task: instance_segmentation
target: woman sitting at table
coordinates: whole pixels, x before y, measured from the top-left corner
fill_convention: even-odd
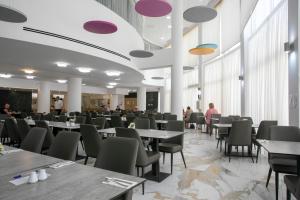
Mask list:
[[[210,131],[211,119],[212,114],[218,114],[218,111],[214,108],[214,104],[213,103],[209,103],[209,108],[206,112],[205,117],[207,128],[207,133],[210,133],[211,129]]]
[[[4,107],[1,112],[3,114],[7,114],[5,115],[11,116],[15,113],[13,112],[11,112],[10,107],[11,106],[7,103],[5,103]]]

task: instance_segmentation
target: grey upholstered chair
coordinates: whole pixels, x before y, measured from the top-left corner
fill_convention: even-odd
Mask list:
[[[61,159],[75,161],[78,144],[80,137],[80,133],[78,132],[72,132],[64,131],[60,131],[57,135],[49,149],[49,150],[47,155]]]
[[[41,153],[42,147],[47,131],[45,128],[35,127],[33,127],[26,136],[22,142],[20,148],[24,150],[30,151],[36,153]]]
[[[264,120],[260,122],[258,130],[256,135],[254,139],[253,137],[253,144],[257,146],[257,152],[256,159],[256,163],[258,162],[258,158],[260,150],[261,150],[261,146],[260,145],[257,141],[257,139],[271,140],[270,139],[270,128],[271,126],[275,126],[279,123],[276,121],[271,121]]]
[[[150,129],[150,120],[147,118],[137,118],[134,120],[135,126],[135,128],[138,129]]]
[[[213,132],[213,124],[220,123],[221,114],[212,114],[211,117],[210,124],[207,125],[207,134],[208,132],[211,136]],[[217,135],[216,136],[217,138]]]
[[[275,173],[275,184],[276,200],[278,199],[279,176],[279,173],[292,174],[297,174],[297,164],[296,157],[287,155],[269,154],[269,163],[270,167],[267,180],[266,187],[268,187],[268,184],[273,170]],[[285,141],[300,142],[300,136],[299,129],[298,127],[290,126],[271,126],[270,129],[270,138],[271,140],[280,141]]]
[[[86,156],[84,164],[86,165],[89,157],[96,158],[97,158],[99,152],[102,144],[102,135],[99,133],[94,125],[85,124],[81,124],[83,125],[80,125],[80,131],[83,139],[84,147],[85,147],[84,149],[86,153]]]
[[[66,122],[68,119],[68,117],[64,115],[60,115],[57,119],[58,122]]]
[[[240,120],[242,118],[238,115],[229,115],[228,117],[232,118],[232,121]]]
[[[226,139],[225,148],[226,151],[226,145],[227,143],[229,160],[230,163],[232,148],[232,146],[236,146],[237,147],[242,146],[242,156],[244,153],[244,146],[247,146],[248,148],[248,153],[249,153],[251,157],[253,162],[254,162],[252,155],[252,138],[251,134],[252,126],[251,122],[247,120],[241,120],[239,121],[234,121],[233,120],[232,125],[228,138]]]
[[[163,115],[160,113],[158,113],[154,115],[155,120],[162,120],[163,119]]]
[[[157,124],[156,124],[154,116],[149,118],[150,122],[150,129],[157,129]]]
[[[55,121],[55,117],[53,113],[49,113],[43,116],[43,120],[51,121]]]
[[[128,113],[131,114],[131,115],[127,115],[126,117],[127,123],[128,125],[133,122],[135,122],[133,121],[137,118],[136,117],[133,113]],[[134,115],[132,115],[132,114],[133,114]]]
[[[194,113],[191,113],[191,115],[188,121],[189,124],[196,124],[195,129],[198,129],[199,124],[200,125],[202,129],[202,125],[205,125],[205,119],[203,113],[196,112],[192,112]]]
[[[158,170],[159,168],[159,162],[160,154],[159,152],[147,151],[145,149],[141,138],[135,129],[125,128],[116,128],[116,136],[119,137],[133,138],[137,140],[139,144],[138,154],[137,156],[136,167],[138,168],[142,168],[142,177],[144,177],[144,168],[152,164],[156,163]],[[159,172],[157,175],[158,181],[159,179]],[[143,195],[144,193],[144,183],[143,185]]]
[[[104,117],[98,117],[93,120],[92,119],[92,123],[96,126],[97,129],[104,129],[105,127],[106,122],[106,118]]]
[[[85,124],[86,122],[86,116],[76,116],[75,121],[76,124]]]
[[[163,113],[163,120],[167,120],[168,115],[172,114],[170,113]]]
[[[240,117],[240,120],[249,120],[253,125],[253,121],[252,117]]]
[[[51,128],[49,127],[47,122],[43,120],[37,120],[36,122],[35,120],[36,127],[39,127],[47,129],[46,137],[43,144],[42,151],[47,151],[49,149],[53,142],[55,137],[54,136]]]
[[[165,153],[170,153],[171,155],[171,175],[173,171],[173,154],[179,152],[181,153],[182,158],[185,168],[186,168],[185,158],[184,157],[183,152],[184,136],[183,134],[181,135],[167,140],[163,140],[160,144],[159,142],[159,151],[162,152],[163,152],[163,163],[165,160]],[[169,131],[175,131],[184,132],[184,121],[170,120],[167,125],[166,130]]]
[[[102,147],[101,151],[98,156],[95,165],[95,167],[104,169],[130,175],[134,175],[134,171],[136,163],[138,151],[138,140],[129,138],[112,137],[105,140]],[[129,191],[128,193],[120,198],[128,200],[132,199],[132,191]]]
[[[27,122],[23,119],[17,119],[17,124],[21,138],[22,142],[28,133],[30,129],[30,127]]]
[[[170,114],[166,116],[166,120],[177,120],[177,115],[173,114]]]
[[[13,118],[7,118],[5,121],[5,127],[7,131],[8,135],[10,139],[10,143],[8,144],[12,145],[16,145],[19,146],[21,142],[21,135],[18,128],[16,120]]]
[[[300,180],[299,176],[287,175],[284,176],[284,181],[286,185],[287,191],[287,200],[291,200],[291,194],[292,194],[297,198],[295,199],[300,199]]]
[[[216,133],[217,145],[217,149],[219,144],[220,144],[220,151],[222,151],[222,141],[226,138],[227,138],[229,133],[229,129],[227,128],[219,128],[217,134]],[[228,117],[221,117],[220,116],[218,124],[219,123],[220,124],[232,124],[232,118]]]
[[[123,127],[124,126],[122,120],[122,118],[120,116],[116,115],[112,115],[111,117],[110,126],[113,128],[119,127]]]

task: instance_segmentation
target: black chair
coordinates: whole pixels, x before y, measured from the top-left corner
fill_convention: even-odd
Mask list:
[[[128,115],[126,116],[126,120],[128,125],[133,122],[135,122],[133,121],[137,118],[136,117],[132,112],[132,115]],[[129,114],[130,114],[130,113],[129,112]]]
[[[86,122],[86,116],[76,116],[75,121],[76,124],[85,124]]]
[[[141,138],[135,129],[125,128],[116,128],[116,136],[119,137],[133,138],[137,140],[139,144],[137,159],[136,164],[137,169],[142,168],[142,177],[144,177],[144,168],[155,163],[157,167],[156,167],[158,170],[159,171],[159,160],[160,156],[159,152],[147,151],[145,149]],[[158,181],[159,179],[159,173],[157,175]],[[143,195],[144,193],[144,183],[143,185]]]
[[[173,114],[170,114],[166,116],[166,120],[177,120],[177,115]]]
[[[21,133],[19,131],[17,124],[16,119],[12,118],[7,118],[5,121],[5,127],[9,137],[10,141],[9,140],[9,145],[14,145],[19,146],[21,142]]]
[[[163,120],[163,115],[160,113],[158,113],[154,115],[155,120]]]
[[[45,128],[33,127],[26,136],[22,142],[20,148],[24,150],[30,151],[36,153],[40,153],[42,149],[42,147],[47,131]]]
[[[43,116],[43,120],[51,121],[55,121],[55,117],[53,113],[49,113]]]
[[[104,129],[105,127],[106,122],[106,118],[104,117],[99,117],[95,118],[92,122],[96,127],[98,129]]]
[[[213,127],[214,129],[213,125],[217,123],[220,123],[221,115],[222,114],[212,114],[211,117],[210,123],[211,124],[207,125],[207,134],[208,132],[211,136],[213,132]]]
[[[85,149],[84,147],[84,149],[86,153],[86,156],[84,164],[86,165],[89,157],[96,158],[97,158],[99,152],[101,147],[102,141],[102,135],[99,133],[94,125],[85,124],[81,124],[83,125],[80,125],[80,132],[82,136]]]
[[[253,162],[254,162],[252,155],[252,138],[251,134],[252,126],[251,122],[247,120],[242,120],[244,121],[234,121],[233,120],[232,125],[228,138],[226,138],[225,149],[226,152],[226,145],[227,145],[229,160],[230,163],[232,148],[232,146],[236,146],[237,147],[241,146],[242,148],[242,156],[244,156],[244,146],[247,146],[248,148],[248,152],[251,157]]]
[[[296,157],[288,155],[269,154],[268,158],[270,167],[267,180],[266,187],[268,187],[268,184],[273,170],[275,173],[275,184],[276,200],[278,199],[279,176],[279,173],[292,174],[297,174],[297,164]],[[299,129],[298,127],[290,126],[271,126],[270,129],[270,138],[271,140],[280,141],[287,141],[300,142],[300,136]]]
[[[150,120],[147,118],[137,118],[134,120],[135,126],[135,128],[138,129],[150,129]]]
[[[183,134],[181,135],[167,140],[163,140],[160,144],[159,142],[159,151],[162,152],[163,152],[163,164],[165,160],[165,153],[170,153],[171,155],[171,175],[173,171],[173,154],[179,152],[181,153],[182,158],[185,168],[186,168],[185,158],[184,157],[183,152],[184,136]],[[173,131],[184,132],[184,121],[182,121],[170,120],[167,125],[166,131]]]
[[[61,159],[75,161],[78,144],[80,136],[80,132],[76,132],[60,131],[54,140],[49,150],[47,155]]]
[[[101,151],[98,156],[96,160],[95,167],[104,169],[130,175],[134,175],[134,171],[137,159],[138,149],[139,144],[137,140],[135,139],[115,137],[107,138],[103,143]],[[120,198],[128,200],[132,199],[132,191],[129,191],[128,193]]]
[[[110,126],[113,128],[119,127],[123,127],[124,126],[122,120],[120,116],[116,115],[112,115],[111,117]]]
[[[22,142],[27,135],[30,130],[30,127],[27,122],[23,119],[17,119],[17,124],[21,138]]]
[[[284,181],[286,185],[287,189],[287,200],[291,200],[291,194],[292,194],[297,198],[295,199],[300,199],[300,180],[299,176],[285,175],[284,177]]]
[[[205,119],[203,113],[194,112],[192,113],[191,114],[191,115],[188,121],[186,122],[189,124],[193,124],[197,125],[195,127],[195,129],[199,129],[198,128],[200,124],[202,130],[202,125],[205,125]]]
[[[260,150],[261,150],[261,145],[257,142],[257,138],[258,139],[270,140],[270,128],[271,126],[275,126],[279,123],[276,121],[271,121],[263,120],[265,121],[261,121],[261,124],[260,122],[259,127],[257,133],[255,137],[253,137],[253,144],[257,146],[257,152],[256,159],[256,163],[258,162],[258,158]]]
[[[220,144],[220,153],[222,150],[222,141],[225,140],[226,137],[228,137],[229,131],[229,129],[227,128],[218,128],[218,131],[216,135],[217,143],[217,149],[219,144]],[[232,118],[228,117],[220,117],[218,121],[219,124],[232,124]]]
[[[61,122],[66,122],[68,119],[68,117],[64,115],[60,115],[57,119],[56,121]]]
[[[42,151],[47,151],[50,147],[52,144],[54,140],[54,136],[51,128],[49,127],[47,122],[43,120],[39,120],[35,121],[36,128],[37,127],[39,127],[47,129],[46,137],[43,144]]]
[[[157,129],[157,125],[155,121],[155,118],[153,117],[151,117],[149,118],[150,122],[150,129]]]
[[[236,121],[241,119],[242,118],[238,115],[229,115],[228,117],[232,118],[232,121]]]

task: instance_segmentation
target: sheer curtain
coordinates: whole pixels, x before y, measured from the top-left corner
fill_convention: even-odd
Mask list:
[[[183,89],[184,87],[183,96],[183,106],[185,109],[188,105],[189,106],[195,111],[197,110],[198,90],[198,69],[195,69],[184,73],[184,84]]]
[[[251,116],[256,123],[262,120],[278,120],[279,124],[286,125],[288,124],[288,59],[287,55],[284,51],[284,44],[288,39],[288,16],[287,1],[271,0],[261,0],[258,3],[245,29],[245,54],[246,60],[245,79],[246,115]]]

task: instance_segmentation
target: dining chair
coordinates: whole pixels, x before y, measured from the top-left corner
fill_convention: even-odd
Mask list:
[[[16,119],[12,118],[8,118],[5,120],[5,124],[4,124],[10,140],[9,143],[9,145],[13,145],[20,146],[21,140],[21,133],[19,131],[17,124]]]
[[[98,129],[104,129],[105,127],[106,122],[106,118],[104,117],[99,117],[95,118],[92,122],[96,127]]]
[[[22,142],[20,146],[21,149],[36,153],[41,153],[42,147],[47,131],[45,128],[35,127],[33,127],[28,133]]]
[[[55,121],[55,117],[53,113],[49,113],[43,116],[43,120],[50,121]]]
[[[218,123],[219,123],[220,118],[222,117],[221,114],[213,114],[212,113],[210,122],[211,123],[207,124],[207,133],[211,134],[209,135],[211,136],[213,132],[214,126],[213,128],[213,124]],[[217,135],[216,136],[217,138]]]
[[[170,114],[166,116],[166,120],[177,120],[177,115],[175,114]]]
[[[227,151],[229,158],[229,163],[231,159],[232,146],[233,147],[234,146],[238,147],[241,146],[242,148],[242,156],[244,156],[244,146],[247,146],[248,148],[248,155],[249,153],[253,162],[254,162],[252,155],[252,138],[251,134],[252,126],[251,122],[247,120],[243,120],[238,121],[234,121],[232,122],[232,126],[228,137],[225,140],[225,151],[226,153],[226,148],[229,150]]]
[[[45,139],[43,144],[42,151],[48,152],[46,151],[49,149],[53,142],[55,137],[54,136],[52,130],[49,126],[47,122],[43,120],[36,120],[35,123],[36,127],[38,127],[45,128],[47,131]]]
[[[153,116],[149,118],[150,124],[150,129],[157,129],[157,126],[154,116]]]
[[[138,172],[140,167],[142,170],[142,177],[144,177],[144,171],[145,167],[150,166],[148,165],[156,164],[158,171],[159,169],[159,162],[160,154],[159,152],[149,151],[145,150],[143,143],[141,138],[135,129],[125,128],[116,128],[116,136],[119,137],[133,138],[137,140],[139,144],[138,151],[137,159],[136,161],[136,165]],[[142,188],[143,192],[144,195],[144,193],[145,187],[143,182]],[[157,179],[159,180],[159,172],[157,175]],[[136,174],[138,174],[139,177],[139,173]]]
[[[110,127],[114,128],[119,127],[123,127],[124,126],[122,120],[122,118],[121,117],[116,115],[112,115],[111,118],[110,123]]]
[[[56,121],[61,122],[66,122],[68,119],[68,117],[64,115],[59,115],[59,116]]]
[[[49,150],[47,154],[49,156],[55,157],[61,159],[75,161],[76,157],[77,147],[78,149],[78,144],[80,136],[80,133],[78,132],[60,131],[55,138],[49,149]]]
[[[80,132],[83,139],[85,154],[86,152],[86,157],[84,163],[86,166],[89,157],[96,158],[97,158],[99,152],[102,145],[102,139],[103,141],[102,134],[99,133],[94,125],[85,124],[81,124],[80,127]]]
[[[75,121],[76,124],[85,124],[86,122],[86,116],[76,116]]]
[[[135,128],[138,129],[150,129],[150,120],[147,118],[137,118],[134,120],[135,126]]]
[[[163,153],[163,164],[165,160],[165,153],[170,153],[171,157],[171,175],[173,171],[173,154],[180,152],[182,157],[183,162],[186,169],[186,165],[184,156],[183,152],[184,138],[184,134],[181,135],[173,138],[171,138],[166,140],[162,140],[161,144],[160,142],[159,145],[159,151]],[[169,131],[173,131],[184,132],[184,121],[170,120],[167,125],[166,130]]]
[[[137,140],[130,138],[110,137],[103,142],[101,150],[97,157],[95,164],[95,167],[104,169],[116,172],[130,175],[134,175],[134,171],[136,164],[138,152],[138,147],[139,145]],[[119,199],[129,200],[132,199],[132,189]]]
[[[279,177],[279,173],[292,174],[297,174],[297,161],[295,157],[296,156],[289,155],[269,154],[268,159],[269,164],[270,166],[267,180],[266,185],[266,187],[268,187],[269,181],[273,170],[275,173],[275,184],[276,200],[278,199]],[[270,138],[271,140],[280,141],[285,141],[300,142],[300,135],[299,128],[294,126],[271,126],[270,129]]]
[[[275,126],[279,123],[276,121],[266,120],[262,120],[264,121],[261,121],[258,128],[257,133],[255,137],[252,137],[252,141],[255,146],[257,146],[256,162],[257,164],[258,160],[259,153],[261,150],[261,146],[257,141],[258,139],[265,140],[270,140],[270,128],[271,126]]]
[[[242,118],[238,115],[229,115],[228,117],[232,118],[232,121],[240,120]]]
[[[229,132],[229,128],[218,128],[218,130],[216,134],[217,144],[217,149],[219,144],[220,146],[220,151],[222,151],[222,141],[226,139],[228,136]],[[218,121],[219,124],[232,124],[232,118],[228,117],[220,117]]]
[[[194,113],[191,113],[191,115],[187,123],[189,124],[193,124],[197,125],[195,127],[196,130],[197,128],[198,130],[199,124],[202,130],[202,125],[205,125],[205,119],[203,113],[196,112],[192,112]]]
[[[31,128],[30,127],[27,122],[23,119],[17,119],[17,124],[21,138],[22,142],[27,135]]]
[[[167,120],[168,115],[172,114],[170,113],[163,113],[163,120]]]
[[[92,118],[90,113],[88,113],[84,116],[86,117],[85,124],[92,124]]]
[[[161,113],[157,113],[154,115],[155,119],[156,120],[163,120],[163,115]]]
[[[296,199],[300,199],[300,177],[298,176],[289,175],[285,175],[284,177],[284,181],[286,185],[287,191],[287,200],[291,200],[291,194],[293,194],[294,195]]]

